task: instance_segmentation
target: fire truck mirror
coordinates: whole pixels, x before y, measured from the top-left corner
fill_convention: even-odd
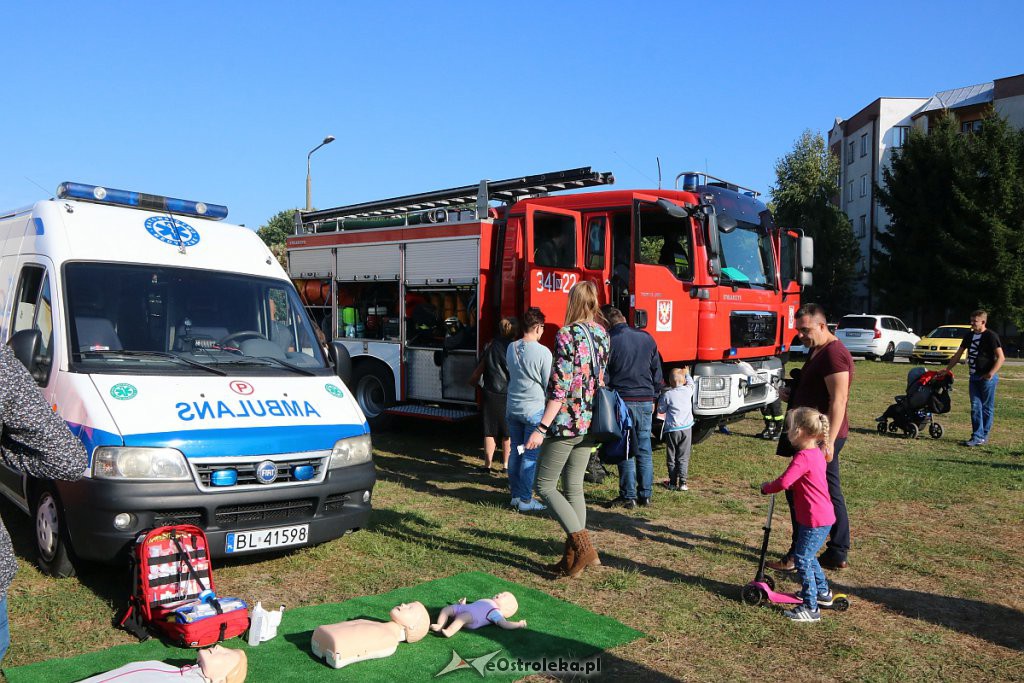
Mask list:
[[[708,273],[714,280],[716,284],[721,273],[720,254],[720,243],[718,222],[716,213],[714,207],[710,205],[704,205],[705,225],[705,241],[708,253]]]
[[[814,263],[814,255],[813,238],[805,236],[799,238],[799,245],[800,269],[803,271],[809,271],[813,269]]]
[[[683,208],[665,198],[659,198],[656,204],[663,210],[670,215],[677,218],[685,218],[690,214]]]

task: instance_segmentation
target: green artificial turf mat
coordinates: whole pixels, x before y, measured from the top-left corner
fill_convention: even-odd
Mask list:
[[[251,648],[240,637],[226,642],[225,646],[245,650],[248,657],[248,683],[342,681],[424,681],[432,679],[453,661],[453,654],[470,661],[500,651],[487,661],[492,668],[485,673],[488,680],[518,680],[534,671],[511,672],[502,665],[515,660],[586,660],[609,648],[632,641],[643,634],[616,621],[538,591],[480,572],[468,572],[375,596],[355,598],[342,603],[286,609],[276,638]],[[360,662],[335,670],[312,656],[310,645],[311,634],[317,626],[359,618],[387,621],[391,608],[403,602],[421,601],[434,619],[442,607],[465,597],[471,602],[504,591],[512,591],[521,605],[513,620],[527,619],[529,628],[507,631],[493,625],[474,631],[464,629],[449,639],[432,633],[417,643],[400,643],[397,652],[388,658]],[[9,683],[71,683],[136,661],[157,660],[181,666],[196,663],[196,651],[171,647],[154,638],[142,643],[119,646],[66,659],[54,659],[5,670]],[[477,680],[481,675],[473,668],[462,668],[442,676],[442,681]]]

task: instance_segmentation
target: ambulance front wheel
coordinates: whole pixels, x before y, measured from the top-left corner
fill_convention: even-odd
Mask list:
[[[75,570],[71,560],[71,551],[66,528],[66,520],[62,504],[53,486],[45,483],[39,490],[34,501],[34,509],[35,532],[37,547],[37,562],[43,573],[60,578],[74,576]]]
[[[385,418],[385,410],[395,403],[394,384],[390,370],[376,363],[363,362],[356,365],[353,374],[353,391],[357,402],[371,426],[380,426]]]

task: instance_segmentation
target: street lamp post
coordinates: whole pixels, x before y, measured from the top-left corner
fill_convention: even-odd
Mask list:
[[[327,135],[321,143],[310,151],[307,156],[306,196],[305,211],[312,211],[311,196],[311,186],[310,163],[310,159],[313,153],[322,147],[334,141],[335,137],[332,135]]]

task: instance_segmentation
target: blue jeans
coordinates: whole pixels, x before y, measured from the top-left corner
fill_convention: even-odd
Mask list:
[[[651,499],[653,484],[653,461],[651,439],[653,401],[633,401],[625,400],[626,405],[630,413],[633,424],[634,435],[637,445],[637,458],[628,458],[618,465],[620,476],[620,497],[627,499]]]
[[[831,526],[813,527],[799,525],[794,555],[794,562],[802,583],[803,604],[812,610],[817,610],[817,595],[827,593],[829,589],[828,584],[817,557],[817,553],[828,536]]]
[[[524,445],[533,431],[535,431],[543,415],[543,408],[533,415],[528,417],[508,414],[506,420],[510,432],[511,446],[511,451],[508,464],[508,474],[511,496],[525,503],[532,500],[539,448],[526,450],[520,455],[519,448]]]
[[[982,442],[987,440],[993,421],[996,389],[998,384],[998,375],[987,381],[983,377],[971,375],[969,382],[969,393],[971,401],[971,417],[973,430],[971,440]]]
[[[0,602],[0,662],[3,659],[10,645],[10,636],[8,614],[6,595]]]

